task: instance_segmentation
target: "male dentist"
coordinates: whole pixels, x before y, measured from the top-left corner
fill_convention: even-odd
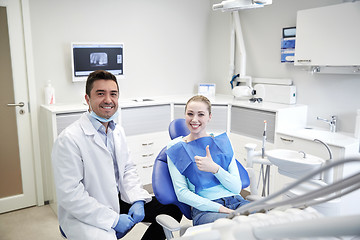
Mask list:
[[[115,76],[107,71],[97,70],[89,75],[86,84],[86,92],[85,99],[89,106],[89,112],[84,113],[81,118],[62,131],[54,143],[52,154],[52,159],[58,204],[58,217],[61,228],[69,240],[114,240],[122,237],[137,223],[142,221],[151,223],[141,239],[165,239],[164,233],[160,225],[156,223],[155,217],[159,214],[167,214],[172,216],[180,222],[182,214],[175,205],[162,205],[143,188],[136,170],[136,167],[130,158],[123,128],[114,122],[118,114],[119,87]]]

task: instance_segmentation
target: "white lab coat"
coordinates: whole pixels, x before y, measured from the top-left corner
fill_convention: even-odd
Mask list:
[[[54,144],[52,154],[52,159],[58,204],[58,214],[59,222],[66,235],[69,240],[96,240],[116,240],[115,231],[111,228],[120,210],[114,170],[113,160],[111,156],[99,134],[90,121],[85,112],[81,118],[68,127],[59,135]],[[151,197],[147,191],[143,189],[139,178],[136,171],[136,167],[130,158],[123,128],[118,124],[114,131],[114,137],[115,151],[119,172],[119,188],[122,200],[131,204],[136,201],[143,200],[147,202],[151,201]]]

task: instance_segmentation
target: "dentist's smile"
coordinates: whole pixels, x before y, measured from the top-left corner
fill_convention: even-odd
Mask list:
[[[110,110],[114,108],[116,106],[112,105],[107,105],[109,106],[105,105],[107,106],[100,106],[100,108],[102,108],[106,110]]]

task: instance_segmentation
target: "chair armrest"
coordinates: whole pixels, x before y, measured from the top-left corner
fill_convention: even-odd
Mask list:
[[[264,197],[262,197],[258,195],[251,195],[251,194],[247,196],[246,197],[245,199],[250,201],[254,201],[262,199]]]
[[[164,214],[161,214],[156,217],[156,219],[157,223],[173,232],[176,231],[180,230],[180,223],[172,217],[168,215]]]
[[[164,214],[159,214],[161,215],[156,216],[156,220],[158,224],[162,226],[166,237],[166,239],[172,239],[173,237],[173,232],[181,230],[180,229],[180,223],[172,217],[168,215]]]

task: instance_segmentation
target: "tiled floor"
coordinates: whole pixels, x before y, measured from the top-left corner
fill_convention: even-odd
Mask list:
[[[63,239],[60,234],[58,227],[58,222],[56,216],[50,207],[47,205],[40,207],[33,207],[11,212],[2,214],[0,216],[0,239],[3,240],[51,240],[59,240]]]
[[[0,239],[3,240],[63,240],[59,231],[58,225],[58,221],[56,216],[52,210],[49,205],[38,207],[32,207],[20,210],[2,214],[0,214]],[[136,240],[141,238],[147,227],[145,224],[140,223],[135,226],[122,240]],[[184,216],[182,221],[188,221]]]

